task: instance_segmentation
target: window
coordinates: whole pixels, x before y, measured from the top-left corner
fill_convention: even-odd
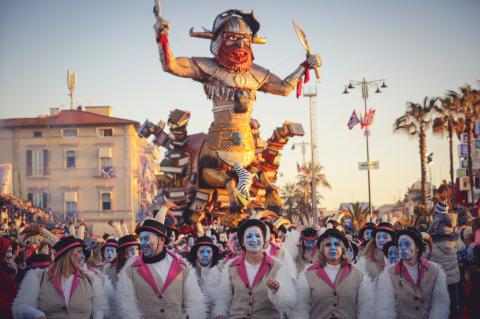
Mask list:
[[[43,209],[46,209],[48,205],[48,193],[42,192],[33,192],[27,194],[27,198],[32,204],[32,206]]]
[[[101,206],[102,210],[111,210],[111,193],[101,193]]]
[[[48,176],[48,154],[49,156],[48,150],[42,149],[35,149],[31,150],[27,150],[27,176]]]
[[[110,170],[112,167],[112,158],[110,157],[103,157],[99,160],[101,160],[101,168],[105,170]]]
[[[63,129],[63,136],[66,137],[74,137],[78,136],[78,129]]]
[[[111,128],[101,128],[99,129],[98,130],[98,135],[101,137],[105,137],[114,135],[113,134],[113,129]]]
[[[42,137],[42,132],[40,131],[34,131],[33,134],[34,137]]]
[[[73,150],[67,150],[65,154],[66,158],[66,168],[75,168],[75,151]]]
[[[67,219],[70,222],[74,221],[77,216],[77,192],[75,191],[68,191],[64,193],[64,195],[65,211]]]

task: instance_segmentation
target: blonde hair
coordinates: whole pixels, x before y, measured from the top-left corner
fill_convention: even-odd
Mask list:
[[[375,237],[372,237],[367,244],[363,250],[361,254],[363,256],[370,257],[374,256],[375,249],[377,248],[376,245],[376,241]]]
[[[73,267],[70,260],[71,257],[79,247],[75,247],[75,248],[68,251],[62,256],[56,260],[52,264],[50,267],[51,270],[53,270],[53,274],[55,278],[61,279],[63,273],[70,269],[68,268],[73,268]],[[78,269],[79,271],[83,273],[81,269]]]
[[[327,239],[332,238],[336,238],[333,236],[329,236],[321,241],[319,249],[318,258],[320,264],[323,268],[326,265],[327,261],[327,259],[323,251],[327,241]],[[343,268],[347,262],[346,252],[346,248],[343,242],[341,241],[340,240],[340,245],[342,252],[340,259],[341,259],[341,265]]]

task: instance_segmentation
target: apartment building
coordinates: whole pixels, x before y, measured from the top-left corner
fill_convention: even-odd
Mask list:
[[[158,156],[158,148],[138,136],[136,130],[140,123],[130,120],[112,117],[112,108],[108,106],[97,106],[69,110],[51,109],[49,115],[30,118],[0,119],[0,164],[12,164],[13,195],[32,201],[34,206],[49,209],[70,219],[82,220],[92,227],[93,233],[100,235],[113,230],[106,224],[110,220],[124,220],[133,227],[141,203],[149,204],[156,195],[155,176],[159,173]]]

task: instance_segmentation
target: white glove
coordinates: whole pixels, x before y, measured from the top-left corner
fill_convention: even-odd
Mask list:
[[[308,67],[309,68],[311,69],[322,66],[322,62],[319,54],[310,54],[312,55],[308,55],[306,61],[305,61]]]
[[[169,30],[171,26],[168,20],[164,19],[160,17],[157,17],[157,20],[154,26],[154,29],[156,37],[158,37],[159,33],[162,32],[167,36],[168,36],[168,30]]]

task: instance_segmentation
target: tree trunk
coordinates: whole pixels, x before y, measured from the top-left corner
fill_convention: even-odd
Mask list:
[[[427,182],[426,177],[427,173],[426,162],[426,137],[425,126],[422,124],[420,127],[419,140],[421,167],[421,183],[422,199],[422,203],[426,208],[427,188]]]
[[[454,177],[454,173],[453,152],[453,129],[452,124],[450,119],[448,122],[449,146],[449,150],[450,168],[450,184],[452,191],[452,201],[451,199],[452,204],[455,204],[455,192]]]
[[[471,203],[473,207],[475,205],[474,190],[473,166],[472,159],[472,148],[473,126],[473,122],[472,120],[469,116],[466,120],[467,132],[467,136],[468,158],[468,173],[470,184],[470,189],[472,201]]]

